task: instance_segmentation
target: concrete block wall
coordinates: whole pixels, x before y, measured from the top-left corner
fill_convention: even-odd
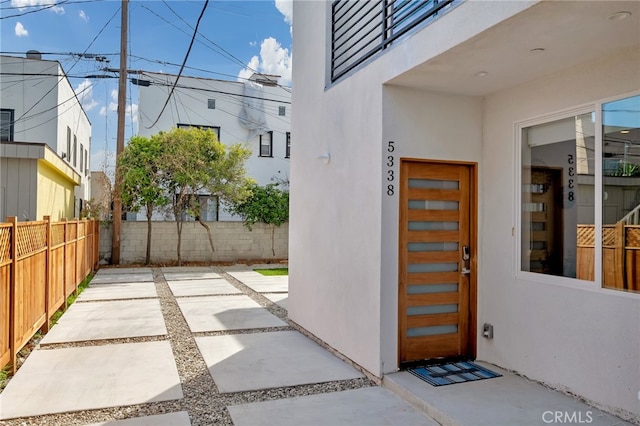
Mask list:
[[[197,222],[184,222],[182,232],[181,255],[183,262],[206,262],[247,260],[264,260],[288,258],[288,223],[274,229],[274,241],[275,256],[272,251],[271,226],[264,224],[255,224],[251,232],[240,222],[206,222],[210,229],[215,250],[212,254],[206,230]],[[168,263],[177,262],[177,231],[175,222],[167,221],[154,221],[152,224],[151,263]],[[131,222],[123,221],[121,237],[121,264],[143,263],[145,259],[147,235],[147,223],[139,221]],[[100,236],[100,259],[111,260],[111,224],[101,227]]]

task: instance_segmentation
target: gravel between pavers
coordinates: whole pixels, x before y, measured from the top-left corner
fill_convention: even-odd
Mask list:
[[[218,272],[222,277],[289,325],[288,327],[279,327],[221,332],[192,333],[189,328],[168,285],[160,268],[153,268],[153,275],[167,330],[167,336],[158,336],[73,343],[55,344],[43,346],[41,350],[53,348],[164,340],[170,340],[183,390],[184,397],[180,400],[149,403],[127,406],[30,417],[0,421],[0,425],[12,426],[35,425],[57,426],[80,425],[182,411],[188,411],[192,426],[221,425],[232,425],[233,423],[226,407],[232,405],[333,392],[373,386],[377,384],[374,378],[363,378],[315,384],[284,387],[255,391],[220,394],[195,343],[194,336],[236,334],[243,334],[290,330],[298,330],[329,350],[337,356],[342,357],[322,342],[314,338],[288,319],[286,310],[245,285],[220,268],[212,267],[213,271]],[[343,360],[367,375],[369,374],[343,357]]]

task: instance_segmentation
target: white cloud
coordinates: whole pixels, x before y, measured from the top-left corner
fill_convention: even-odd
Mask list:
[[[24,37],[28,36],[28,31],[26,30],[21,22],[17,22],[15,26],[15,35],[18,37]]]
[[[256,47],[257,45],[257,41],[253,41],[249,42],[250,47]]]
[[[238,78],[241,81],[248,78],[253,74],[254,70],[265,74],[280,75],[279,84],[287,86],[291,85],[292,60],[292,56],[287,48],[283,48],[279,42],[274,37],[270,37],[263,40],[261,44],[260,56],[253,56],[246,68],[240,71]]]
[[[84,11],[85,10],[80,10],[79,12],[79,16],[83,21],[88,22],[89,20],[89,18]]]
[[[110,94],[111,101],[106,108],[104,105],[98,113],[102,116],[106,116],[108,112],[117,112],[118,108],[118,89],[113,89]],[[125,119],[130,121],[134,123],[138,123],[138,104],[128,104],[125,109],[126,115]]]
[[[75,89],[75,93],[83,107],[87,112],[91,110],[96,107],[98,103],[93,97],[93,85],[89,79],[84,79]]]
[[[18,8],[23,9],[29,7],[42,7],[51,6],[50,10],[58,14],[64,14],[65,12],[64,8],[60,6],[53,6],[51,5],[57,4],[57,0],[11,0],[11,5]]]
[[[285,22],[291,25],[293,18],[293,0],[275,0],[275,5],[276,7],[284,17]]]

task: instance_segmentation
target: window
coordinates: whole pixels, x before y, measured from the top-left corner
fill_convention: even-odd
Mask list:
[[[290,158],[290,154],[291,138],[290,132],[286,132],[286,158]]]
[[[273,137],[273,131],[269,131],[259,136],[260,140],[260,152],[259,157],[273,157],[272,149],[273,143],[272,141]]]
[[[75,134],[73,137],[73,166],[76,167],[77,165],[77,137]]]
[[[0,140],[5,141],[14,141],[14,109],[1,109],[0,132]]]
[[[207,106],[208,104],[208,109],[216,109],[216,100],[214,99],[208,99]]]
[[[519,262],[521,271],[592,281],[604,288],[640,293],[640,283],[636,277],[640,267],[640,252],[637,248],[640,238],[640,95],[627,98],[595,105],[595,109],[583,110],[567,117],[520,127],[520,197]]]
[[[88,154],[88,150],[85,150],[84,153],[85,158],[84,159],[85,167],[84,171],[85,175],[88,175],[89,173],[89,169]]]
[[[603,169],[602,218],[602,263],[603,267],[602,282],[603,287],[620,290],[640,292],[640,281],[637,276],[640,271],[640,232],[640,181],[640,95],[603,104],[602,109],[602,165]]]
[[[286,107],[284,106],[279,106],[279,116],[285,116],[286,114]]]
[[[191,124],[178,123],[177,126],[179,128],[197,128],[205,130],[212,130],[216,135],[219,142],[220,140],[220,128],[221,127],[217,126],[199,125]]]
[[[83,172],[84,168],[84,148],[83,144],[80,144],[80,169],[81,173]]]
[[[199,195],[200,215],[203,221],[207,222],[210,221],[218,221],[218,217],[219,203],[218,197],[214,195]]]
[[[594,227],[594,176],[595,130],[594,115],[590,112],[522,129],[522,179],[521,214],[521,269],[525,271],[575,278],[587,278],[578,265],[578,256],[581,248],[577,236],[582,232],[587,232]],[[579,260],[593,264],[593,258]]]
[[[63,159],[66,155],[67,162],[71,163],[71,130],[67,125],[67,149],[65,155],[63,155]]]

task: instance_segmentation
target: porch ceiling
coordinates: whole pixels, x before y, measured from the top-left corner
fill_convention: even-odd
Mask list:
[[[617,50],[634,46],[640,47],[640,1],[543,1],[444,53],[387,82],[392,84],[442,92],[477,96],[481,96],[586,62],[607,56]],[[632,12],[631,16],[621,20],[610,19],[610,15],[622,11]],[[475,75],[480,72],[487,72],[482,78]],[[640,69],[638,69],[638,80],[640,88]],[[531,51],[541,48],[545,51]]]

